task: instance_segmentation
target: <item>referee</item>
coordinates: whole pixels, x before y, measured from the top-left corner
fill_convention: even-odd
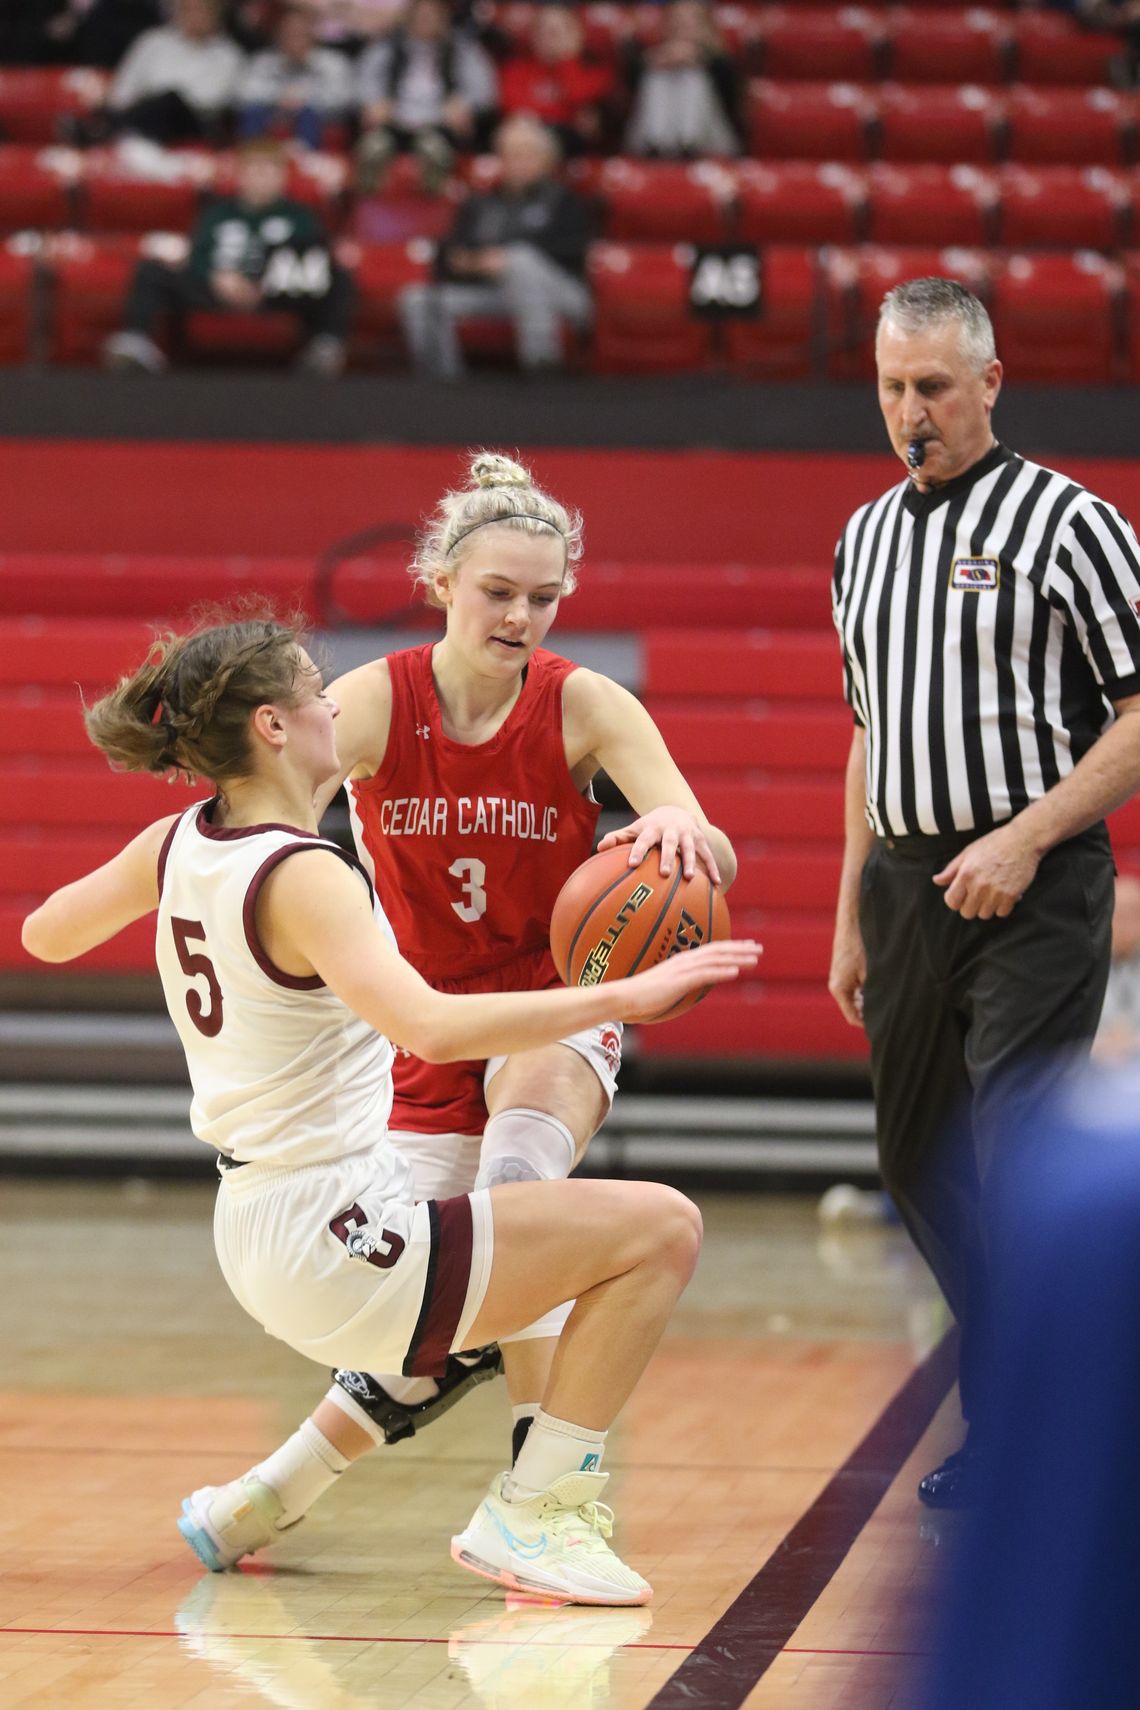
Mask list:
[[[883,299],[876,344],[879,403],[892,445],[908,477],[850,518],[837,549],[832,599],[854,729],[846,774],[845,843],[829,988],[848,1022],[865,1027],[870,1042],[881,1176],[961,1326],[961,1409],[969,1421],[989,1317],[984,1196],[1002,1159],[1002,1125],[1089,1048],[1100,1014],[1109,960],[1114,868],[1104,818],[1140,785],[1140,545],[1120,513],[1075,482],[1013,453],[994,439],[990,419],[1003,377],[984,305],[956,281],[927,277],[899,285]],[[979,1449],[967,1439],[960,1450],[919,1482],[919,1499],[935,1508],[969,1505],[979,1484]]]

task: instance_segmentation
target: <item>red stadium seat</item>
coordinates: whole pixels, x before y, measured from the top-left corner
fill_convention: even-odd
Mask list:
[[[752,4],[725,3],[713,5],[713,16],[717,32],[727,50],[743,67],[751,69],[759,55],[763,13],[762,9]]]
[[[878,148],[884,161],[988,164],[997,159],[1003,114],[1002,99],[995,92],[975,85],[909,85],[885,84],[879,93]]]
[[[834,702],[842,691],[839,655],[829,619],[827,574],[819,574],[816,618],[820,628],[818,633],[763,630],[744,631],[652,630],[642,636],[641,692],[646,696],[694,695],[708,702],[728,697],[760,697],[773,703],[808,701]]]
[[[1014,50],[1014,62],[1018,79],[1027,85],[1096,85],[1108,82],[1114,60],[1121,58],[1124,50],[1121,37],[1105,31],[1083,29],[1069,13],[1044,7],[1030,7],[1015,14],[1010,21]]]
[[[79,173],[81,158],[76,151],[54,148],[34,148],[26,146],[0,146],[0,234],[12,233],[30,228],[63,228],[73,223],[73,188]]]
[[[116,777],[112,789],[105,764],[98,766],[67,761],[37,762],[13,762],[7,769],[7,787],[0,797],[0,825],[7,827],[112,827],[139,830],[150,821],[178,811],[203,794],[200,785],[195,789],[179,784],[170,784],[148,774],[123,773]]]
[[[97,239],[66,233],[50,240],[44,253],[51,279],[48,345],[51,361],[62,363],[97,363],[104,340],[119,327],[124,303],[140,248],[138,240],[126,237]]]
[[[1104,384],[1117,378],[1116,307],[1124,287],[1120,267],[1089,250],[1072,255],[1013,255],[995,267],[991,307],[998,349],[1011,382],[1030,382]]]
[[[35,276],[35,260],[31,254],[24,253],[10,244],[0,246],[0,365],[6,366],[28,360],[31,354]]]
[[[637,1052],[643,1058],[667,1058],[671,1060],[748,1057],[785,1061],[803,1058],[861,1060],[867,1056],[867,1040],[861,1029],[848,1026],[826,990],[817,991],[786,983],[766,983],[763,979],[736,986],[729,992],[715,991],[690,1011],[660,1027],[646,1026],[637,1031]]]
[[[1126,326],[1127,348],[1127,377],[1133,384],[1140,383],[1140,252],[1132,252],[1125,257],[1125,278],[1127,311]]]
[[[113,831],[77,831],[62,839],[35,828],[14,827],[5,834],[5,860],[0,865],[0,897],[40,897],[105,863],[122,848],[122,838]]]
[[[835,378],[874,378],[874,337],[881,301],[886,292],[906,279],[924,276],[956,277],[983,298],[987,294],[989,259],[983,250],[961,248],[933,249],[890,248],[867,245],[855,250],[834,250],[829,254],[827,287],[831,305],[831,324],[835,331],[835,344],[829,360],[829,370]]]
[[[1126,177],[1103,167],[1010,166],[1001,170],[1001,242],[1011,248],[1039,246],[1112,249],[1121,241],[1132,202]]]
[[[724,352],[730,367],[755,377],[778,378],[804,378],[812,372],[817,294],[817,260],[815,250],[774,244],[764,248],[761,254],[761,299],[759,313],[753,317],[726,319],[723,328]]]
[[[838,773],[821,779],[811,773],[771,775],[736,771],[704,771],[693,767],[689,780],[704,810],[713,824],[732,825],[735,838],[781,843],[811,841],[826,842],[836,838],[843,814],[843,779]]]
[[[82,707],[77,688],[48,690],[33,687],[0,690],[0,758],[5,764],[25,758],[63,758],[83,763],[90,759],[106,764],[89,743],[83,722]]]
[[[6,141],[17,143],[46,144],[60,141],[60,125],[62,120],[79,116],[102,104],[108,85],[107,74],[90,68],[37,68],[0,68],[0,133]]]
[[[890,76],[900,82],[956,82],[986,84],[1000,82],[1005,76],[1008,52],[1008,34],[1005,19],[998,13],[977,7],[931,13],[929,7],[893,6],[888,13],[887,35],[890,58]]]
[[[674,758],[684,770],[701,764],[714,754],[720,767],[763,768],[770,773],[802,772],[843,774],[851,744],[851,718],[838,696],[834,708],[768,706],[744,701],[722,705],[706,706],[694,701],[659,700],[653,696],[646,701]]]
[[[458,180],[450,183],[440,192],[429,195],[424,188],[421,166],[413,156],[397,156],[384,178],[382,193],[356,201],[352,228],[353,235],[365,243],[398,244],[417,238],[441,240],[453,224],[457,204],[464,192]],[[481,162],[488,157],[473,157],[474,161]]]
[[[860,236],[865,194],[864,180],[858,171],[839,163],[743,161],[735,167],[737,206],[735,236],[744,242],[761,245],[773,242],[825,244],[854,242]]]
[[[231,359],[242,364],[264,362],[277,363],[298,353],[304,338],[303,329],[295,316],[284,312],[247,313],[230,310],[192,312],[184,318],[180,331],[179,354],[192,359],[222,360]]]
[[[409,285],[424,283],[430,278],[432,252],[429,244],[420,239],[400,244],[367,244],[345,243],[338,247],[338,257],[353,270],[357,297],[350,338],[350,348],[353,355],[368,360],[400,360],[406,357],[398,315],[397,302],[400,291]]]
[[[144,555],[23,553],[0,556],[0,638],[13,636],[30,650],[30,657],[42,659],[44,650],[58,649],[64,675],[57,679],[45,664],[34,677],[15,681],[85,681],[93,646],[117,648],[120,643],[99,641],[97,629],[83,620],[168,620],[185,615],[197,603],[224,603],[246,594],[263,595],[285,610],[296,604],[309,615],[313,610],[314,563],[305,558],[165,557]],[[362,559],[355,565],[346,565],[337,577],[335,590],[354,615],[362,600],[367,614],[385,611],[389,616],[410,602],[405,569]],[[78,620],[75,633],[59,628],[59,619]],[[119,657],[132,660],[137,650],[133,645]]]
[[[868,203],[867,236],[876,243],[901,244],[985,244],[993,235],[997,203],[997,186],[993,173],[972,165],[909,164],[878,163],[867,168]]]
[[[765,159],[862,160],[868,156],[874,101],[866,86],[848,83],[782,82],[756,78],[748,87],[748,129],[750,153]]]
[[[138,661],[154,637],[153,624],[139,619],[58,619],[39,617],[0,618],[0,646],[4,651],[6,676],[10,685],[50,691],[109,687],[128,666]],[[53,575],[60,565],[59,558],[36,556],[16,561],[32,579]]]
[[[1128,99],[1109,89],[1030,88],[1020,85],[1010,90],[1007,97],[1008,131],[1007,145],[1009,158],[1017,162],[1116,166],[1124,162],[1135,133],[1134,110]]]
[[[686,246],[597,244],[592,247],[589,269],[594,296],[593,368],[600,373],[667,372],[702,368],[712,354],[709,324],[694,317],[688,304],[692,253]]]
[[[877,37],[871,14],[857,5],[796,5],[766,4],[759,13],[762,72],[768,78],[870,80],[876,76]]]
[[[203,149],[172,150],[169,154],[171,177],[162,180],[139,174],[115,149],[91,149],[84,158],[82,195],[83,225],[98,233],[167,231],[188,234],[198,213],[202,192],[213,183],[216,166],[215,156]]]
[[[755,910],[834,911],[842,859],[842,842],[838,837],[832,845],[746,843],[738,845],[739,871],[729,897],[732,910]]]
[[[728,209],[734,184],[730,173],[713,162],[686,164],[612,159],[605,162],[598,177],[598,190],[605,207],[605,236],[614,241],[687,242],[716,245],[727,238]]]

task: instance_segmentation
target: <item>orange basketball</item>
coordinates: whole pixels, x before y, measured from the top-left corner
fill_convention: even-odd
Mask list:
[[[590,986],[648,969],[666,958],[730,935],[729,910],[720,889],[714,887],[700,865],[691,879],[685,878],[678,859],[667,877],[660,875],[660,849],[654,847],[638,867],[630,867],[628,843],[592,856],[569,876],[555,901],[550,928],[551,951],[557,968],[566,985]],[[683,1014],[705,995],[706,988],[692,991],[654,1021]]]

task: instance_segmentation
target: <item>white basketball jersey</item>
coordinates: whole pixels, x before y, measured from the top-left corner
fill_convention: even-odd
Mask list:
[[[291,1167],[329,1161],[374,1147],[385,1138],[392,1101],[392,1046],[325,986],[319,976],[297,977],[274,967],[257,937],[256,904],[261,884],[281,861],[313,847],[328,849],[345,859],[370,884],[355,858],[317,836],[284,826],[216,827],[209,822],[210,803],[198,803],[179,816],[160,856],[156,958],[167,1004],[185,1050],[193,1091],[190,1122],[197,1137],[240,1161]],[[388,1148],[392,1196],[413,1198],[410,1168],[393,1148]],[[395,942],[383,912],[373,897],[374,918]]]

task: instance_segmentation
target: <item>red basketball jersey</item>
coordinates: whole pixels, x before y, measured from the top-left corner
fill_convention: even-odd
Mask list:
[[[369,868],[402,953],[432,984],[472,978],[548,946],[552,907],[565,878],[590,855],[599,807],[575,787],[565,759],[561,689],[574,664],[542,649],[530,656],[520,696],[500,730],[488,742],[473,746],[454,741],[444,733],[432,672],[432,644],[387,656],[393,695],[388,751],[373,777],[351,782],[353,830],[363,863]]]

